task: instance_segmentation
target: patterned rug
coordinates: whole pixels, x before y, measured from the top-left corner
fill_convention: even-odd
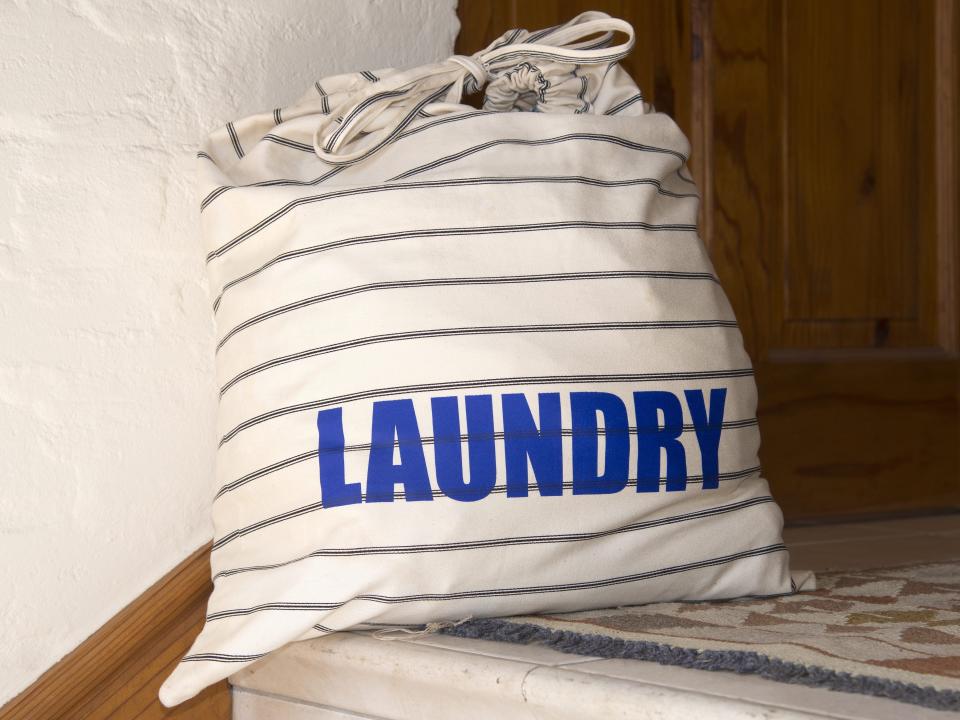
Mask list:
[[[565,614],[473,620],[442,630],[449,635],[528,644],[543,644],[564,652],[608,658],[629,658],[700,669],[754,674],[779,681],[884,697],[941,710],[960,710],[960,561],[894,568],[816,573],[817,590],[769,599],[749,599],[703,603],[670,603]]]

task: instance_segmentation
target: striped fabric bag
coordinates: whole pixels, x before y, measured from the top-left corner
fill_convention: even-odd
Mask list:
[[[631,50],[634,30],[626,23],[592,11],[544,32],[510,31],[481,53],[415,69],[368,71],[322,79],[297,105],[239,120],[212,134],[200,154],[203,236],[218,328],[219,440],[212,562],[215,583],[204,630],[160,691],[164,704],[176,704],[288,642],[344,630],[669,601],[790,593],[781,514],[759,472],[755,382],[735,319],[696,231],[697,192],[685,168],[689,144],[672,119],[653,110],[617,62]],[[462,92],[487,87],[480,111],[461,103]]]

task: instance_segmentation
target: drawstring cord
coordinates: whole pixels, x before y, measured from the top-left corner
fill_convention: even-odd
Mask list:
[[[413,629],[400,627],[380,629],[372,633],[372,637],[379,640],[390,641],[395,640],[412,639],[431,635],[441,630],[458,626],[472,619],[472,615],[456,621],[437,621],[428,623],[421,629]]]
[[[537,79],[541,96],[552,83],[543,74],[581,79],[577,74],[578,67],[616,63],[630,52],[636,40],[631,24],[599,12],[585,12],[563,25],[533,33],[522,30],[510,31],[486,48],[472,56],[455,55],[442,62],[398,72],[349,95],[325,117],[314,133],[314,149],[320,160],[335,166],[349,165],[363,160],[394,140],[427,106],[444,103],[448,112],[460,105],[464,91],[474,92],[488,85],[484,109],[499,111],[509,110],[526,87],[521,83],[531,76]],[[626,35],[626,41],[616,46],[607,46],[616,32]],[[582,92],[570,94],[574,102],[582,102]]]
[[[468,93],[477,91],[485,85],[491,79],[487,69],[481,61],[472,56],[453,55],[447,61],[460,65],[472,76],[466,80],[469,84],[466,87]]]

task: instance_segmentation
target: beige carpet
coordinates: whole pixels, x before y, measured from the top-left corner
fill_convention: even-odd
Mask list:
[[[444,632],[461,636],[546,644],[566,652],[606,657],[624,657],[703,669],[753,673],[776,680],[876,695],[946,710],[960,710],[960,561],[881,569],[817,573],[817,590],[769,599],[748,599],[707,603],[672,603],[565,614],[470,621]]]

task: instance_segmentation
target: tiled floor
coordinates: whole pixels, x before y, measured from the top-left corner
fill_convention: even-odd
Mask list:
[[[345,633],[318,640],[291,645],[234,677],[236,720],[501,720],[577,720],[625,718],[708,719],[743,718],[879,720],[946,718],[948,714],[875,698],[777,683],[750,676],[682,669],[638,661],[608,660],[563,654],[547,648],[438,636],[382,641],[363,633]],[[819,570],[890,566],[955,558],[960,554],[960,514],[890,521],[794,528],[785,532],[794,568]]]

